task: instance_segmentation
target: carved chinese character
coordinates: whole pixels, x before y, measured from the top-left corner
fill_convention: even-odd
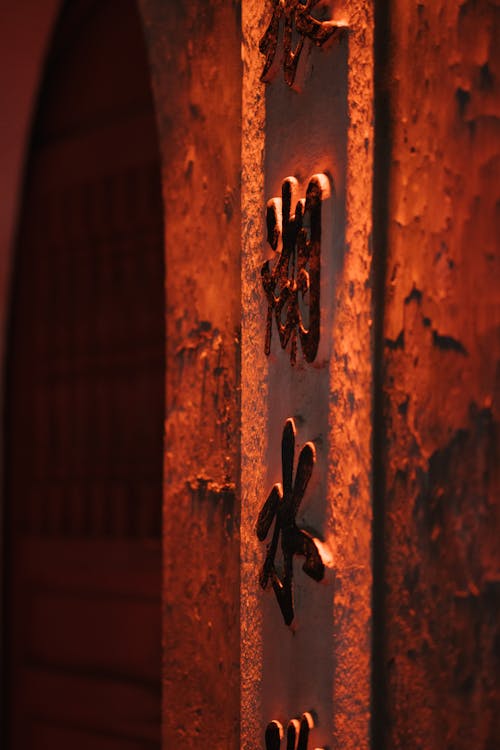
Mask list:
[[[301,721],[294,719],[289,722],[286,735],[286,750],[308,750],[308,743],[310,730],[314,728],[314,721],[312,716],[308,711],[302,715]],[[265,734],[266,750],[280,750],[281,746],[281,741],[284,734],[283,728],[280,722],[274,720],[268,724]]]
[[[297,197],[298,183],[294,177],[287,177],[282,184],[282,198],[269,200],[267,208],[267,240],[272,249],[277,252],[281,240],[281,251],[273,268],[268,260],[262,267],[261,272],[263,288],[268,302],[265,345],[266,356],[270,354],[273,320],[274,316],[281,346],[285,350],[289,344],[291,365],[296,365],[297,351],[297,338],[300,338],[303,355],[307,362],[312,362],[317,355],[320,333],[321,213],[322,201],[330,196],[330,186],[328,178],[323,173],[312,176],[307,189],[306,198],[298,201],[292,214],[292,206]]]
[[[260,52],[267,58],[261,76],[262,81],[268,82],[272,76],[273,63],[276,57],[281,19],[284,19],[283,40],[283,65],[285,82],[291,87],[294,83],[298,64],[306,38],[312,41],[316,46],[320,46],[346,26],[342,22],[322,21],[314,18],[310,13],[320,0],[272,0],[273,10],[271,20],[259,44]],[[296,46],[292,51],[292,36],[294,32],[300,36]]]
[[[290,625],[294,617],[293,588],[293,556],[298,555],[305,557],[303,569],[306,574],[317,581],[323,580],[324,572],[324,565],[317,546],[312,536],[296,525],[296,516],[312,473],[315,460],[315,449],[313,443],[307,442],[300,452],[295,479],[293,483],[293,471],[296,429],[293,419],[288,419],[285,424],[282,439],[282,484],[275,484],[258,516],[256,531],[259,541],[265,541],[274,520],[274,528],[262,570],[259,578],[260,584],[265,590],[270,580],[286,625]],[[281,578],[276,568],[275,561],[280,535],[284,570]]]

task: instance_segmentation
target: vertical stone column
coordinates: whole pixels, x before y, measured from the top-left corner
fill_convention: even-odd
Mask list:
[[[149,47],[162,157],[165,214],[167,350],[165,445],[163,612],[164,644],[163,717],[164,748],[238,750],[239,741],[239,422],[240,222],[239,183],[240,179],[241,87],[240,20],[238,6],[225,0],[166,2],[162,0],[140,0]]]
[[[301,91],[292,90],[284,81],[282,68],[266,87],[259,79],[265,61],[257,47],[271,16],[270,6],[257,0],[243,0],[242,281],[242,507],[241,530],[241,622],[242,748],[262,748],[265,726],[274,719],[284,723],[306,711],[317,712],[316,725],[311,736],[311,745],[361,749],[369,746],[370,697],[371,501],[371,297],[372,85],[372,8],[370,2],[332,3],[327,16],[347,22],[349,30],[327,48],[310,50],[305,42],[297,78]],[[290,350],[281,350],[274,322],[269,358],[264,353],[267,305],[261,282],[261,266],[273,254],[266,244],[265,213],[267,200],[280,196],[282,180],[290,176],[299,180],[299,197],[304,197],[309,177],[321,172],[331,185],[331,197],[323,202],[322,217],[320,347],[313,363],[305,363],[299,343],[296,366],[290,364]],[[258,515],[273,484],[281,481],[281,437],[286,418],[294,418],[297,430],[294,471],[300,449],[310,440],[315,446],[316,464],[296,521],[301,528],[309,527],[322,540],[327,569],[321,585],[304,575],[299,557],[294,562],[295,617],[291,628],[285,625],[271,586],[264,592],[258,584],[267,544],[258,541],[255,530]]]
[[[265,493],[266,457],[268,448],[266,407],[268,396],[266,369],[267,365],[263,352],[263,301],[259,277],[265,227],[264,157],[265,143],[265,87],[260,83],[261,61],[258,51],[259,40],[264,31],[264,3],[260,0],[245,0],[242,4],[242,51],[243,69],[242,92],[242,182],[241,186],[242,234],[241,288],[242,292],[241,431],[241,479],[242,483],[240,575],[241,673],[241,750],[255,750],[263,740],[263,728],[268,717],[264,715],[261,690],[264,661],[263,646],[263,622],[260,593],[257,580],[262,551],[254,532],[258,512]]]

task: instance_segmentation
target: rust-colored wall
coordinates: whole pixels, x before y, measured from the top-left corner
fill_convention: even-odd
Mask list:
[[[241,39],[238,4],[220,0],[183,1],[141,0],[140,5],[149,44],[163,168],[165,219],[167,321],[167,394],[164,508],[164,631],[163,740],[165,748],[228,750],[239,748],[239,397],[240,225]]]
[[[390,48],[387,89],[390,99],[391,133],[383,353],[385,504],[385,586],[384,598],[386,695],[381,748],[439,750],[492,750],[500,744],[498,694],[494,692],[499,673],[499,523],[500,297],[498,208],[500,151],[499,42],[500,6],[486,0],[429,0],[417,3],[393,0],[390,18]]]

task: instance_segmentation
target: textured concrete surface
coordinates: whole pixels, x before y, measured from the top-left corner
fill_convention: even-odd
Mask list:
[[[171,3],[142,0],[141,5],[150,51],[162,157],[166,232],[167,360],[167,393],[164,516],[164,634],[163,739],[165,747],[236,749],[239,745],[239,439],[240,206],[239,202],[241,81],[240,28],[238,5],[220,0]]]
[[[499,5],[495,2],[438,0],[412,4],[399,0],[393,3],[390,27],[391,41],[387,86],[391,102],[390,192],[384,326],[385,534],[385,586],[384,595],[386,696],[381,748],[435,750],[492,750],[500,745],[498,688],[500,567],[498,561],[500,468],[498,435],[500,399],[500,284],[498,240],[500,105]]]

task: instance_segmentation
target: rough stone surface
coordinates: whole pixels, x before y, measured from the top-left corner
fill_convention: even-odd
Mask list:
[[[223,750],[239,747],[239,390],[240,253],[240,204],[239,200],[241,104],[240,22],[237,4],[219,0],[171,3],[142,0],[140,4],[150,51],[162,158],[166,233],[167,396],[164,510],[164,631],[163,746]]]
[[[330,541],[334,556],[335,584],[330,588],[332,618],[315,636],[326,647],[331,668],[325,682],[332,714],[323,721],[332,730],[326,742],[331,746],[359,750],[369,747],[370,691],[371,505],[371,290],[369,281],[371,269],[372,90],[372,7],[370,2],[328,3],[328,14],[349,21],[350,31],[347,38],[345,168],[341,193],[345,196],[344,254],[331,279],[331,297],[324,302],[334,306],[330,324],[322,332],[330,355],[326,365],[326,399],[322,387],[315,409],[321,408],[327,424],[321,449],[326,488],[324,537]],[[273,430],[279,434],[283,424],[274,425],[272,418],[282,406],[275,401],[287,401],[289,390],[277,396],[270,365],[263,353],[265,310],[258,274],[265,249],[264,221],[266,200],[276,194],[285,169],[295,166],[307,171],[309,160],[315,171],[333,160],[329,123],[311,118],[314,128],[307,151],[299,148],[297,154],[280,152],[276,129],[275,94],[265,92],[259,78],[264,58],[255,53],[270,10],[263,0],[244,0],[243,15],[242,256],[242,446],[241,601],[242,747],[249,750],[261,747],[264,724],[272,717],[270,711],[287,703],[298,689],[291,684],[288,695],[266,696],[260,685],[267,668],[265,660],[271,646],[266,642],[266,604],[258,586],[257,576],[264,549],[255,536],[255,522],[270,482],[275,451],[270,451]],[[288,148],[286,128],[298,114],[295,102],[293,108],[282,107],[283,148]],[[302,673],[292,645],[290,652],[294,682],[300,683]],[[290,640],[288,632],[275,631],[275,639]],[[308,122],[306,79],[303,121]],[[276,169],[270,158],[280,160],[284,170]],[[293,393],[295,377],[289,376],[289,389]],[[311,414],[303,414],[305,426]],[[329,98],[326,88],[320,95]]]
[[[414,3],[396,0],[392,8],[388,89],[391,100],[392,135],[384,331],[385,519],[385,591],[384,595],[386,699],[381,748],[408,750],[492,750],[500,745],[498,693],[500,572],[498,556],[499,524],[500,295],[498,202],[499,198],[500,74],[499,36],[500,8],[497,2],[442,0]]]
[[[242,403],[241,408],[242,430],[241,474],[242,480],[241,530],[241,576],[240,599],[241,627],[241,750],[254,750],[262,741],[262,734],[265,720],[258,689],[263,669],[262,617],[255,580],[256,572],[261,564],[261,548],[254,533],[255,513],[265,479],[265,466],[261,460],[262,442],[267,426],[266,413],[259,406],[267,396],[265,373],[265,359],[262,355],[262,320],[259,312],[262,300],[259,286],[255,284],[255,276],[258,271],[264,233],[264,205],[265,91],[260,81],[261,61],[257,53],[259,41],[265,27],[265,18],[262,0],[245,0],[242,4],[242,50],[243,70],[242,93],[242,187],[241,197],[242,217],[241,235],[242,239],[241,297],[242,313]]]
[[[332,357],[330,368],[330,442],[328,496],[333,506],[329,532],[336,540],[334,556],[336,579],[332,641],[335,663],[333,687],[333,747],[345,750],[364,750],[370,747],[371,593],[372,581],[371,540],[372,504],[372,293],[371,279],[372,267],[373,103],[373,3],[369,0],[353,0],[340,7],[349,22],[347,167],[346,176],[346,243],[342,274],[335,292],[335,312],[331,335]]]

